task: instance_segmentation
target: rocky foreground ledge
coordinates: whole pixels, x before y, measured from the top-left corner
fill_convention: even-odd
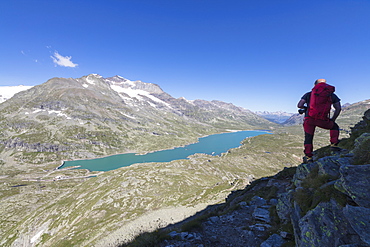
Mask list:
[[[297,167],[287,168],[272,177],[264,178],[255,181],[244,189],[231,193],[224,204],[211,206],[194,216],[178,224],[169,226],[151,233],[145,233],[136,238],[133,242],[121,246],[160,246],[164,247],[189,246],[256,246],[267,247],[290,246],[320,246],[361,247],[370,246],[370,115],[368,109],[363,120],[354,127],[350,138],[341,142],[342,150],[332,150],[326,147],[316,151],[314,162],[309,164],[302,164]]]

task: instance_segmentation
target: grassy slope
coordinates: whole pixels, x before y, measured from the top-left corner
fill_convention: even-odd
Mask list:
[[[250,181],[249,177],[257,178],[272,175],[286,166],[293,166],[299,163],[300,158],[302,137],[280,129],[279,133],[251,138],[247,139],[242,147],[234,149],[220,157],[214,157],[206,155],[194,155],[188,160],[180,160],[167,163],[156,163],[136,165],[107,172],[94,178],[51,181],[56,175],[71,176],[75,177],[85,175],[83,170],[59,171],[48,176],[44,173],[42,182],[32,181],[24,182],[21,175],[14,176],[12,184],[27,184],[27,186],[17,187],[4,186],[1,201],[7,210],[1,212],[2,225],[8,226],[1,231],[2,238],[6,239],[18,229],[19,233],[6,241],[5,245],[9,244],[16,238],[30,238],[42,230],[41,226],[45,224],[49,230],[45,232],[42,238],[45,246],[61,246],[66,244],[79,245],[91,244],[94,240],[113,232],[126,222],[134,220],[143,214],[161,208],[183,206],[193,206],[202,203],[222,202],[230,191],[242,188]],[[66,240],[62,237],[70,234]]]

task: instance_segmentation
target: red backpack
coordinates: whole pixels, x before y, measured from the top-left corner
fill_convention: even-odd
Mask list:
[[[311,117],[315,119],[325,120],[329,120],[329,116],[331,108],[332,102],[332,97],[331,97],[335,90],[335,87],[327,84],[325,83],[319,83],[314,86],[314,87],[311,92],[310,102],[308,114]]]

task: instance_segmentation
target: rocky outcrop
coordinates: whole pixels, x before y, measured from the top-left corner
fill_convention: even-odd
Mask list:
[[[363,176],[368,177],[370,174],[369,165],[364,165],[354,166],[349,164],[343,164],[338,167],[336,173],[335,168],[341,158],[337,157],[330,157],[321,159],[311,165],[306,177],[304,178],[297,176],[293,179],[293,183],[300,186],[293,188],[288,192],[293,194],[290,207],[277,209],[282,211],[277,215],[286,215],[292,212],[290,219],[294,227],[295,241],[297,246],[343,246],[353,244],[357,246],[369,246],[368,238],[362,234],[361,227],[370,227],[369,220],[369,196],[368,179],[360,181]],[[325,170],[322,168],[330,168]]]
[[[360,206],[370,208],[370,199],[369,201],[370,189],[369,185],[370,183],[370,176],[369,178],[370,170],[370,164],[368,165],[355,166],[353,165],[344,165],[340,167],[339,172],[340,170],[340,175],[339,179],[335,183],[335,188],[339,190],[347,195],[352,198],[353,201]]]
[[[368,230],[370,226],[369,217],[370,219],[370,191],[369,187],[370,177],[370,159],[362,159],[353,166],[354,162],[359,159],[358,154],[365,150],[370,150],[367,141],[368,132],[370,125],[370,110],[365,113],[364,120],[357,125],[353,130],[354,135],[350,138],[343,141],[343,146],[351,148],[350,152],[344,149],[339,152],[331,152],[332,156],[325,156],[321,158],[316,157],[316,161],[310,164],[303,164],[299,165],[292,181],[292,187],[288,189],[285,195],[290,195],[289,201],[280,196],[278,205],[283,205],[286,207],[277,207],[278,215],[281,220],[287,220],[288,215],[294,228],[295,242],[296,246],[370,246]],[[316,153],[324,152],[326,150],[320,150]]]
[[[370,234],[369,230],[370,222],[370,208],[358,207],[348,205],[344,208],[343,212],[345,216],[348,220],[351,226],[355,231],[360,238],[364,242],[368,245],[370,245]]]

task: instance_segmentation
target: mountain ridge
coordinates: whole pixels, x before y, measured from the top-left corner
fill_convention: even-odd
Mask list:
[[[356,122],[360,121],[362,117],[364,112],[370,107],[370,99],[365,100],[361,101],[351,104],[347,103],[342,106],[342,110],[340,114],[340,116],[337,121],[341,129],[343,129],[346,131],[350,131],[350,129],[354,124],[354,122]],[[304,114],[301,115],[297,113],[295,114],[294,114],[281,125],[286,126],[291,126],[304,124],[303,123]]]
[[[239,130],[264,128],[269,129],[277,126],[246,109],[224,102],[199,100],[189,101],[182,98],[176,99],[162,90],[159,85],[140,81],[131,81],[119,76],[104,78],[96,73],[78,78],[53,78],[44,83],[18,93],[11,98],[0,104],[0,115],[1,129],[0,143],[5,146],[4,151],[18,149],[17,155],[8,156],[8,161],[13,163],[20,160],[33,162],[40,151],[50,152],[48,159],[68,159],[93,158],[135,150],[139,152],[153,151],[180,146],[194,142],[200,137],[211,134],[219,133],[233,129]],[[80,152],[73,152],[76,148]]]

